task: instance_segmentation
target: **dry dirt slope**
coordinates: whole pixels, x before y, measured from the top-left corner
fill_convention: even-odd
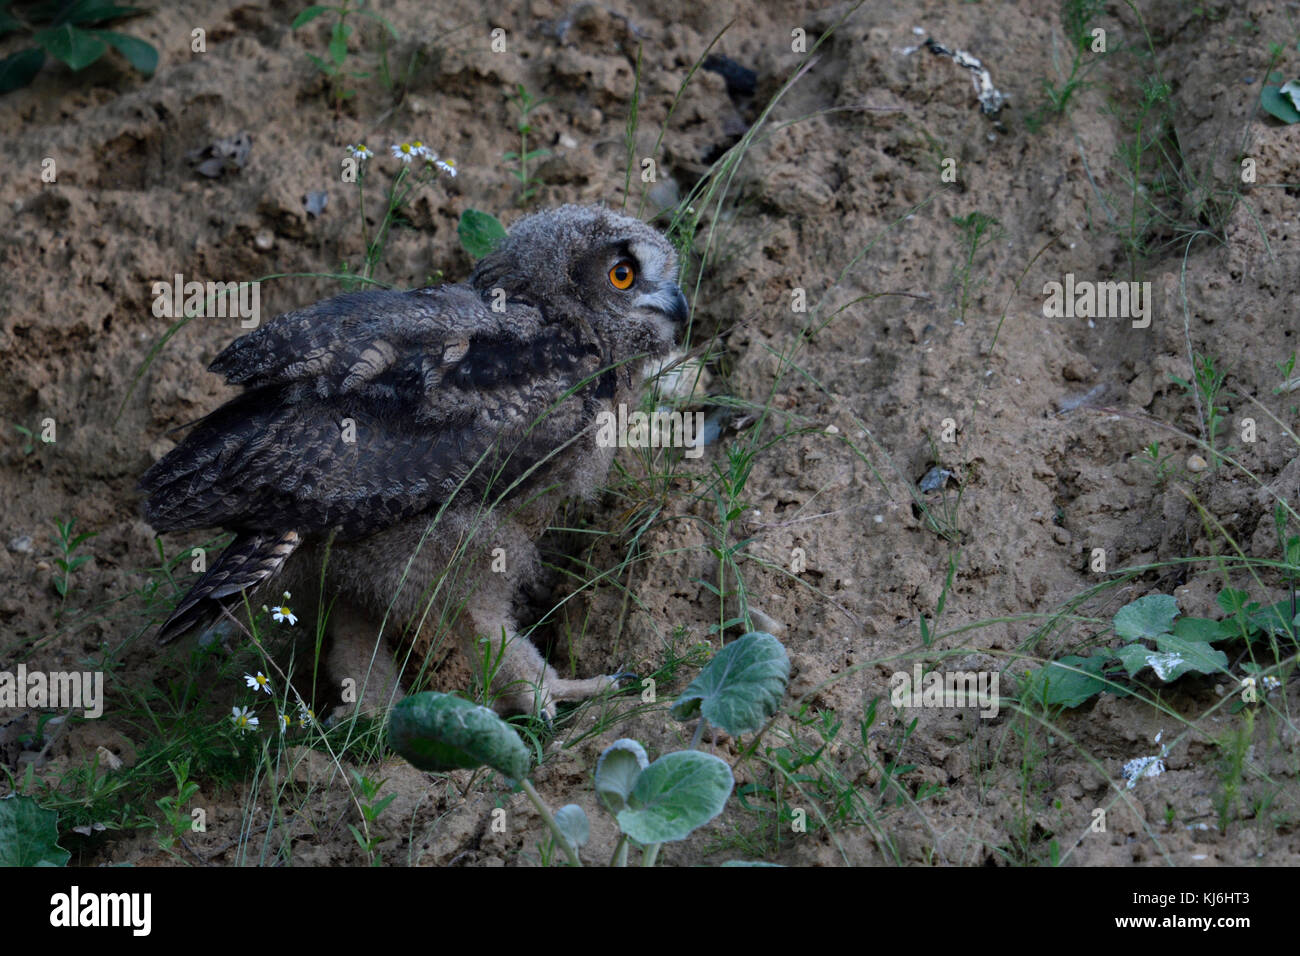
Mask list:
[[[1288,47],[1276,68],[1296,73],[1295,37],[1283,4],[1139,4],[1152,49],[1132,11],[1113,8],[1100,17],[1117,52],[1095,69],[1067,112],[1032,132],[1027,121],[1068,55],[1056,7],[1027,3],[863,3],[844,20],[779,106],[697,239],[696,343],[717,339],[710,392],[770,409],[768,432],[808,427],[759,454],[744,490],[747,585],[755,606],[779,625],[795,664],[794,694],[834,710],[854,740],[866,704],[915,661],[994,670],[1009,666],[1048,614],[1102,580],[1088,569],[1093,548],[1104,548],[1110,569],[1231,552],[1276,558],[1269,492],[1297,501],[1296,398],[1272,393],[1296,344],[1296,134],[1255,109],[1273,41]],[[679,87],[712,38],[727,27],[715,50],[757,73],[752,97],[704,70],[693,75],[658,147],[660,202],[684,195],[751,123],[799,64],[791,29],[817,36],[851,10],[846,5],[789,12],[784,4],[527,4],[487,16],[473,3],[383,4],[402,37],[391,60],[422,56],[400,98],[370,80],[337,112],[307,54],[324,51],[325,23],[292,32],[293,7],[263,3],[170,5],[124,26],[162,51],[158,74],[145,81],[113,55],[78,76],[50,65],[31,88],[6,96],[0,126],[14,173],[0,182],[0,207],[11,212],[0,250],[0,361],[6,388],[0,661],[67,669],[92,656],[111,668],[116,705],[102,722],[73,726],[47,750],[7,736],[3,756],[55,780],[102,744],[131,765],[154,734],[129,707],[127,691],[163,681],[137,591],[157,553],[131,491],[138,475],[173,443],[166,430],[202,415],[225,395],[201,367],[239,331],[230,320],[191,322],[132,388],[134,375],[169,323],[150,314],[152,283],[178,273],[222,281],[335,270],[362,257],[356,191],[336,174],[344,144],[421,138],[458,161],[460,176],[418,195],[390,243],[378,277],[402,287],[469,271],[454,226],[469,206],[514,217],[517,187],[501,154],[518,146],[510,94],[518,83],[549,100],[531,118],[546,157],[535,204],[623,200],[629,103],[640,93],[636,155],[650,155]],[[1180,684],[1159,709],[1109,696],[1063,715],[1050,736],[1011,713],[979,722],[972,711],[882,711],[861,749],[837,739],[825,758],[873,825],[839,825],[772,844],[766,817],[736,809],[667,862],[713,861],[744,851],[791,863],[1046,861],[1053,840],[1071,864],[1296,862],[1294,679],[1256,724],[1243,798],[1224,832],[1217,830],[1223,736],[1240,725],[1217,704],[1227,678]],[[717,580],[700,521],[714,505],[691,500],[724,458],[714,446],[643,543],[650,556],[629,579],[636,603],[615,587],[584,590],[569,618],[582,640],[550,627],[560,659],[587,673],[637,660],[661,665],[669,642],[706,640],[718,607],[694,579]],[[403,794],[386,818],[388,858],[468,862],[531,859],[537,825],[484,832],[494,783],[429,795],[427,779],[395,764],[383,772]],[[1234,442],[1241,467],[1183,473],[1196,444],[1158,424],[1198,434],[1195,405],[1169,376],[1188,376],[1188,351],[1211,354],[1230,375],[1232,431],[1248,409],[1261,422],[1256,443]],[[1152,590],[1176,594],[1185,612],[1209,613],[1223,580],[1206,563],[1165,566],[1100,594],[1033,648],[1031,656],[1070,652],[1097,639],[1118,607]],[[1042,286],[1069,273],[1093,281],[1150,279],[1157,302],[1151,326],[1042,316]],[[1121,153],[1133,139],[1142,80],[1157,72],[1171,83],[1171,118],[1150,148],[1141,197],[1157,190],[1163,218],[1143,233],[1145,256],[1130,258],[1133,199]],[[638,735],[655,750],[678,746],[675,724],[652,712],[556,755],[540,773],[544,794],[561,803],[586,784],[594,754],[615,735]],[[299,862],[361,862],[345,826],[345,786],[325,776],[328,800],[281,850]],[[914,48],[928,35],[981,57],[1010,101],[997,122],[980,114],[969,79],[949,61]],[[96,532],[64,614],[51,586],[54,519]],[[951,534],[935,534],[908,490],[935,464],[953,471]],[[244,130],[253,137],[246,166],[217,180],[196,176],[184,154]],[[74,840],[80,862],[162,858],[153,834]],[[336,281],[286,277],[263,282],[263,306],[281,312],[337,291]],[[1157,731],[1174,736],[1165,773],[1117,796],[1122,764],[1154,751]],[[253,794],[204,786],[218,849]],[[955,220],[975,212],[1000,221],[972,261]],[[950,558],[957,566],[933,648],[919,647],[918,615],[936,616]],[[808,319],[789,310],[794,287],[821,306],[790,367],[780,364]],[[1154,439],[1180,472],[1160,483],[1137,456]],[[883,765],[912,765],[901,779],[910,800],[880,799]],[[14,424],[34,429],[52,417],[59,440],[27,452]],[[625,502],[612,498],[584,520],[617,529]],[[737,769],[742,783],[770,787],[772,770],[756,760]],[[1264,601],[1282,596],[1280,578],[1241,583]],[[1243,189],[1235,174],[1244,155],[1257,160],[1258,185]],[[208,53],[192,54],[187,40],[196,24],[207,29]],[[611,540],[592,559],[610,567],[627,548]],[[1086,830],[1097,806],[1110,809],[1106,833]],[[375,33],[364,32],[352,52],[373,59]],[[320,216],[305,212],[305,194],[328,193]],[[58,182],[40,182],[42,158],[56,158]],[[508,53],[489,52],[495,27],[508,31]],[[787,573],[795,547],[807,554],[806,572]],[[3,715],[30,734],[33,715]],[[597,827],[594,856],[614,838]],[[620,621],[616,636],[592,622]]]

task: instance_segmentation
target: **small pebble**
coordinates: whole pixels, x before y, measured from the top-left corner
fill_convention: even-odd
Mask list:
[[[268,230],[258,231],[254,239],[254,244],[257,249],[261,251],[268,251],[272,249],[274,245],[274,235]]]
[[[1193,454],[1187,459],[1187,466],[1188,470],[1194,473],[1198,473],[1204,471],[1208,466],[1206,459],[1199,455]]]
[[[18,553],[32,553],[34,549],[33,546],[33,538],[29,535],[20,535],[11,539],[8,543],[8,548],[11,552]]]

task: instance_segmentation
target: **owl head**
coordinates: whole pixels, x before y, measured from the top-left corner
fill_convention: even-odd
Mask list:
[[[478,263],[469,282],[489,302],[497,289],[504,290],[507,301],[537,308],[546,322],[585,321],[610,347],[615,359],[642,352],[657,357],[669,352],[689,314],[689,306],[678,285],[678,261],[675,249],[661,233],[636,219],[598,206],[567,205],[519,219],[498,247]]]

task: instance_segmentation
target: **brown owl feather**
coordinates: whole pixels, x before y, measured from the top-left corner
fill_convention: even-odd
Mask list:
[[[406,292],[370,291],[341,295],[281,316],[230,344],[208,367],[245,391],[194,425],[183,441],[143,475],[144,515],[157,531],[220,527],[237,533],[236,539],[190,590],[158,633],[169,641],[297,561],[301,578],[318,569],[320,541],[330,535],[342,566],[364,553],[373,564],[333,582],[362,611],[378,617],[383,589],[405,580],[414,550],[408,528],[424,529],[440,514],[448,528],[467,525],[455,509],[491,503],[506,513],[489,525],[524,552],[549,517],[531,504],[540,495],[552,511],[559,499],[553,488],[586,495],[608,466],[609,454],[594,448],[593,424],[599,411],[634,398],[644,360],[665,355],[687,308],[676,282],[676,256],[664,237],[637,221],[599,208],[568,207],[528,217],[515,225],[501,247],[481,262],[468,283]],[[452,550],[435,542],[419,570],[433,576]],[[618,288],[610,274],[619,263],[630,263],[636,278],[630,288]],[[508,595],[496,594],[489,618],[509,621]],[[372,555],[377,541],[395,545],[387,562]],[[530,502],[526,520],[514,514]]]

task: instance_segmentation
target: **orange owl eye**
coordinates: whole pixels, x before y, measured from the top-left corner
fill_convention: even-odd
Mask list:
[[[635,271],[630,260],[624,259],[615,264],[609,273],[609,278],[614,287],[620,290],[626,290],[631,287],[635,279]]]

